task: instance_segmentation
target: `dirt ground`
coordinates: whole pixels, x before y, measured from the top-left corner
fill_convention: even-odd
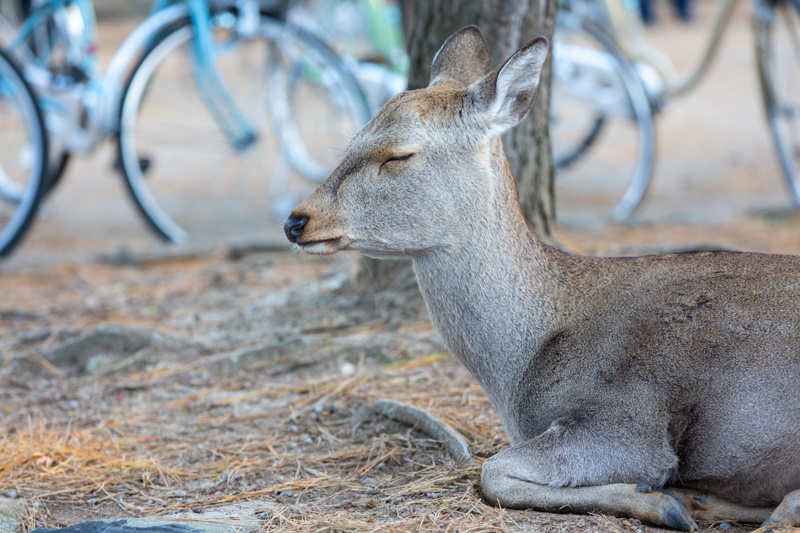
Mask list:
[[[383,286],[354,286],[363,262],[355,255],[316,259],[288,252],[278,224],[265,215],[252,225],[263,230],[257,240],[234,238],[215,247],[170,249],[154,243],[129,206],[105,152],[93,158],[76,161],[65,182],[45,206],[41,221],[16,255],[0,266],[0,495],[14,492],[29,509],[25,528],[67,525],[96,518],[183,514],[185,520],[209,520],[270,530],[655,531],[631,519],[498,510],[483,504],[477,489],[481,462],[508,444],[497,416],[469,372],[443,351],[412,281],[402,277]],[[637,254],[708,246],[800,255],[800,215],[792,210],[761,114],[748,29],[748,12],[741,10],[707,79],[695,92],[673,103],[658,123],[660,161],[651,193],[632,224],[618,225],[603,217],[561,216],[558,237],[567,250],[600,255]],[[383,397],[425,408],[464,435],[478,464],[458,467],[439,445],[416,431],[353,418],[362,406]],[[702,38],[703,20],[684,28],[667,17],[650,35],[680,63],[686,63]],[[132,24],[110,22],[101,36],[111,49]],[[736,525],[703,524],[710,530],[745,530]]]

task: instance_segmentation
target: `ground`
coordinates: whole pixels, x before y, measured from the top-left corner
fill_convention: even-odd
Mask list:
[[[106,154],[75,162],[63,184],[44,207],[41,220],[17,254],[0,266],[0,496],[13,492],[28,510],[24,528],[67,525],[96,518],[182,514],[184,520],[208,520],[272,530],[419,530],[652,531],[632,519],[503,511],[483,504],[477,489],[481,461],[508,445],[498,418],[476,381],[441,346],[411,280],[403,277],[379,287],[355,278],[362,261],[352,254],[317,260],[287,251],[278,223],[263,217],[260,240],[197,248],[169,248],[154,245],[128,205]],[[800,218],[790,207],[760,110],[746,11],[738,15],[707,81],[683,100],[674,102],[658,123],[660,161],[652,193],[631,225],[562,216],[558,239],[570,251],[606,255],[645,253],[710,246],[800,255]],[[416,431],[380,422],[353,419],[362,405],[386,397],[427,409],[464,435],[478,464],[458,467],[439,445]],[[686,28],[666,21],[651,35],[684,63],[702,38],[701,25]],[[109,46],[132,25],[128,22],[107,24]]]

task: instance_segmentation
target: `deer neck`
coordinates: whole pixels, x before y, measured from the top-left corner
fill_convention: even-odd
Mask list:
[[[485,390],[499,412],[506,428],[510,432],[502,406],[511,404],[509,396],[551,328],[552,304],[548,297],[548,251],[529,230],[521,210],[508,165],[500,148],[490,160],[492,172],[501,172],[503,180],[492,178],[492,183],[497,185],[486,198],[487,203],[480,211],[488,215],[468,221],[462,234],[447,246],[429,251],[413,260],[420,288],[433,322],[449,350],[462,361]]]

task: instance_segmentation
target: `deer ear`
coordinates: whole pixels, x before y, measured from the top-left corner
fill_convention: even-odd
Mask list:
[[[468,87],[468,95],[474,103],[478,112],[484,116],[492,133],[499,135],[520,123],[532,106],[538,88],[541,72],[547,55],[548,43],[544,37],[538,37],[514,54],[502,65]]]
[[[491,61],[486,43],[478,27],[473,25],[469,25],[457,31],[447,39],[434,57],[431,68],[431,79],[429,87],[445,81],[455,82],[467,87],[491,70]]]

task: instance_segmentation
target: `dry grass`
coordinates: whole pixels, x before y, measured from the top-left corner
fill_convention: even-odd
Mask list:
[[[474,413],[488,410],[488,403],[476,385],[440,387],[452,380],[453,364],[439,353],[384,366],[376,371],[364,365],[350,377],[337,372],[318,377],[258,379],[258,371],[268,375],[268,367],[217,381],[199,378],[203,366],[192,360],[164,368],[104,378],[69,378],[49,381],[53,388],[28,395],[7,405],[13,414],[1,420],[0,493],[12,490],[46,507],[76,505],[107,509],[125,515],[156,515],[188,510],[203,511],[242,500],[264,499],[265,526],[311,528],[327,523],[350,524],[347,528],[368,528],[383,511],[391,513],[391,521],[409,526],[431,520],[431,527],[462,514],[468,523],[485,524],[487,508],[480,501],[472,482],[480,477],[478,467],[457,469],[436,443],[420,435],[375,433],[370,423],[353,433],[350,417],[359,406],[383,396],[429,408],[463,433],[480,456],[495,443],[499,428],[489,420],[477,420]],[[49,521],[45,512],[27,524],[58,525]]]
[[[281,531],[652,531],[633,520],[513,511],[491,508],[482,501],[477,488],[482,460],[508,445],[500,423],[484,393],[459,363],[440,351],[421,304],[366,302],[340,295],[309,296],[295,308],[282,302],[273,314],[260,302],[276,290],[275,272],[286,290],[307,282],[310,267],[287,260],[287,267],[270,269],[264,264],[201,262],[194,266],[116,270],[110,267],[77,267],[71,278],[56,275],[34,291],[10,277],[0,280],[0,290],[19,298],[21,312],[5,314],[35,318],[0,319],[0,436],[0,494],[15,490],[27,505],[24,531],[41,526],[60,526],[97,518],[178,515],[184,520],[209,520]],[[55,330],[65,324],[91,324],[111,316],[117,322],[142,324],[141,308],[159,310],[149,322],[178,335],[200,330],[207,347],[196,352],[145,358],[98,376],[82,376],[69,369],[46,370],[41,363],[43,350],[58,341],[53,337],[35,349],[8,341],[42,324]],[[477,464],[458,468],[437,443],[411,429],[380,422],[354,424],[351,418],[363,405],[385,397],[426,409],[460,432],[470,446]],[[278,342],[292,348],[231,370],[227,365],[249,347]],[[86,295],[105,294],[95,300],[95,313],[87,312]],[[322,262],[319,271],[334,271],[338,265]],[[251,316],[236,311],[253,307]]]

